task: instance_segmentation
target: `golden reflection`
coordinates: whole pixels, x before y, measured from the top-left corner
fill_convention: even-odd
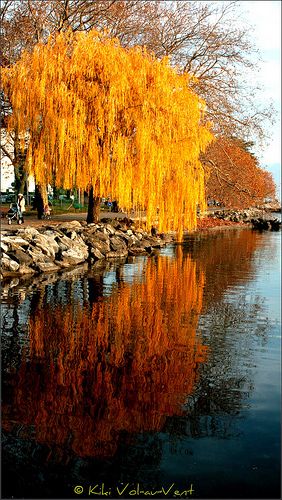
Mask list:
[[[36,441],[53,446],[69,448],[78,456],[110,456],[115,453],[121,432],[160,431],[167,416],[180,415],[185,398],[193,391],[199,364],[205,360],[206,350],[196,333],[199,315],[201,311],[204,277],[190,257],[183,257],[181,247],[177,247],[177,259],[164,257],[148,259],[142,277],[134,280],[131,284],[122,282],[113,289],[111,296],[99,298],[98,302],[83,307],[71,296],[69,305],[40,306],[33,313],[29,321],[30,351],[22,360],[18,373],[14,374],[11,395],[12,404],[3,406],[2,422],[5,429],[11,430],[14,425],[22,424],[27,434],[33,427]]]
[[[206,236],[203,234],[190,240],[188,248],[189,255],[196,260],[198,266],[205,275],[205,286],[206,292],[203,298],[203,311],[207,309],[211,303],[216,303],[227,290],[247,281],[248,279],[252,279],[254,271],[254,254],[262,245],[271,244],[258,232],[245,229],[232,230],[217,230],[207,232]],[[184,250],[187,256],[187,246]]]

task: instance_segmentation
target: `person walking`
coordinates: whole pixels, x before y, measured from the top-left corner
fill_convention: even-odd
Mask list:
[[[25,211],[25,199],[23,195],[24,194],[19,193],[18,196],[17,201],[18,209],[19,221],[20,219],[21,223],[24,223],[24,220],[23,215]]]

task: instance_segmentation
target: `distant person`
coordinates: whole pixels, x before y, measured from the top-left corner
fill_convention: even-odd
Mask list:
[[[151,235],[154,237],[158,236],[157,235],[157,228],[153,226],[151,228]]]
[[[119,210],[117,201],[115,199],[112,203],[112,212],[118,213]]]
[[[23,214],[24,214],[25,210],[25,199],[23,195],[24,194],[19,193],[17,199],[18,211],[19,218],[23,224],[24,221]]]

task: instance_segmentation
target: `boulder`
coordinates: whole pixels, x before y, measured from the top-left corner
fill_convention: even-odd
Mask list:
[[[84,250],[84,249],[80,247],[76,246],[77,247],[70,248],[64,251],[62,251],[61,256],[61,260],[68,261],[66,262],[70,264],[68,265],[75,265],[84,262],[88,257],[88,249],[86,254]]]
[[[95,248],[104,255],[110,251],[110,241],[109,236],[99,232],[96,233],[92,235],[88,235],[85,239],[85,242],[88,246],[91,250],[91,248]]]
[[[152,252],[154,248],[159,248],[173,239],[167,235],[153,236],[139,227],[135,230],[133,222],[129,219],[117,220],[109,219],[104,223],[84,225],[77,221],[72,221],[56,225],[42,226],[39,230],[27,227],[12,231],[4,231],[2,236],[1,247],[3,254],[3,276],[13,273],[26,274],[31,273],[51,272],[55,273],[61,269],[80,265],[90,260],[93,264],[98,263],[108,262],[112,259],[125,259],[129,256],[142,255]]]
[[[140,246],[132,245],[128,250],[128,255],[131,256],[139,255],[143,254],[143,256],[146,252],[145,248],[143,248]]]
[[[137,237],[133,234],[131,235],[130,236],[128,240],[128,247],[131,247],[133,245],[139,246],[140,243]]]
[[[110,247],[114,252],[119,251],[126,251],[127,253],[127,246],[124,240],[121,238],[117,236],[112,236],[110,239]]]
[[[105,233],[101,231],[103,230],[99,230],[95,233],[95,237],[102,241],[110,243],[109,242],[109,234],[107,232]]]
[[[39,262],[39,261],[34,265],[35,269],[41,272],[52,272],[57,271],[61,268],[53,262],[51,261],[43,262]]]
[[[1,250],[6,253],[8,251],[9,247],[8,245],[1,240],[0,243]]]
[[[7,254],[3,253],[1,259],[1,265],[3,274],[5,274],[5,272],[13,273],[18,271],[20,266],[19,263],[12,259]]]
[[[15,260],[21,265],[23,265],[23,264],[28,266],[32,264],[33,262],[33,260],[31,256],[26,253],[28,252],[25,251],[20,247],[14,244],[12,244],[10,248],[10,254],[8,251],[8,255]]]
[[[54,240],[56,239],[47,235],[37,234],[39,235],[35,235],[32,241],[32,244],[41,249],[43,253],[47,255],[49,257],[54,260],[55,259],[55,255],[59,250],[59,246],[57,242]]]
[[[122,258],[127,257],[128,253],[127,249],[120,249],[122,250],[111,251],[106,254],[106,258],[109,259],[118,258]]]
[[[39,262],[50,262],[51,260],[49,256],[43,253],[41,248],[35,246],[33,247],[30,246],[27,250],[27,255],[31,257],[32,261],[32,267]]]
[[[15,236],[2,236],[1,238],[1,242],[9,246],[9,244],[16,244],[20,246],[24,246],[28,247],[29,245],[29,241],[21,237]]]
[[[98,248],[92,247],[90,251],[90,258],[94,260],[98,260],[106,258],[105,257],[105,255],[104,255],[100,252]]]
[[[28,227],[17,230],[17,233],[22,236],[25,240],[30,241],[32,240],[34,236],[40,234],[38,230],[32,227]]]
[[[115,234],[115,236],[117,236],[121,238],[126,242],[128,242],[130,240],[131,236],[121,230],[117,230]]]
[[[22,265],[21,263],[18,271],[21,275],[31,274],[33,274],[37,271],[36,270],[30,267],[24,263]]]
[[[251,219],[252,225],[253,225],[253,229],[262,230],[268,230],[270,227],[269,221],[266,220],[261,218],[257,218],[259,219]]]
[[[279,231],[281,228],[281,221],[277,219],[273,219],[275,220],[270,220],[269,223],[270,223],[270,227],[271,231]]]
[[[73,241],[65,235],[61,237],[59,236],[58,235],[55,239],[56,244],[57,243],[59,248],[58,252],[61,251],[65,251],[73,247]]]
[[[110,235],[114,235],[116,231],[116,229],[112,226],[114,225],[109,224],[105,224],[105,228],[106,230]]]
[[[80,222],[76,220],[71,221],[65,222],[57,225],[58,229],[59,229],[64,232],[69,231],[75,230],[82,227]]]

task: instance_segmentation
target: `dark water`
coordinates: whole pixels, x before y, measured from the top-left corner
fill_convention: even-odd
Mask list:
[[[281,344],[280,291],[280,255],[281,237],[279,233],[259,233],[248,230],[212,231],[192,237],[182,245],[172,245],[149,258],[137,257],[123,263],[108,263],[89,269],[82,268],[60,275],[45,275],[36,279],[14,280],[3,285],[2,312],[2,498],[9,498],[261,498],[280,498],[280,348]]]

